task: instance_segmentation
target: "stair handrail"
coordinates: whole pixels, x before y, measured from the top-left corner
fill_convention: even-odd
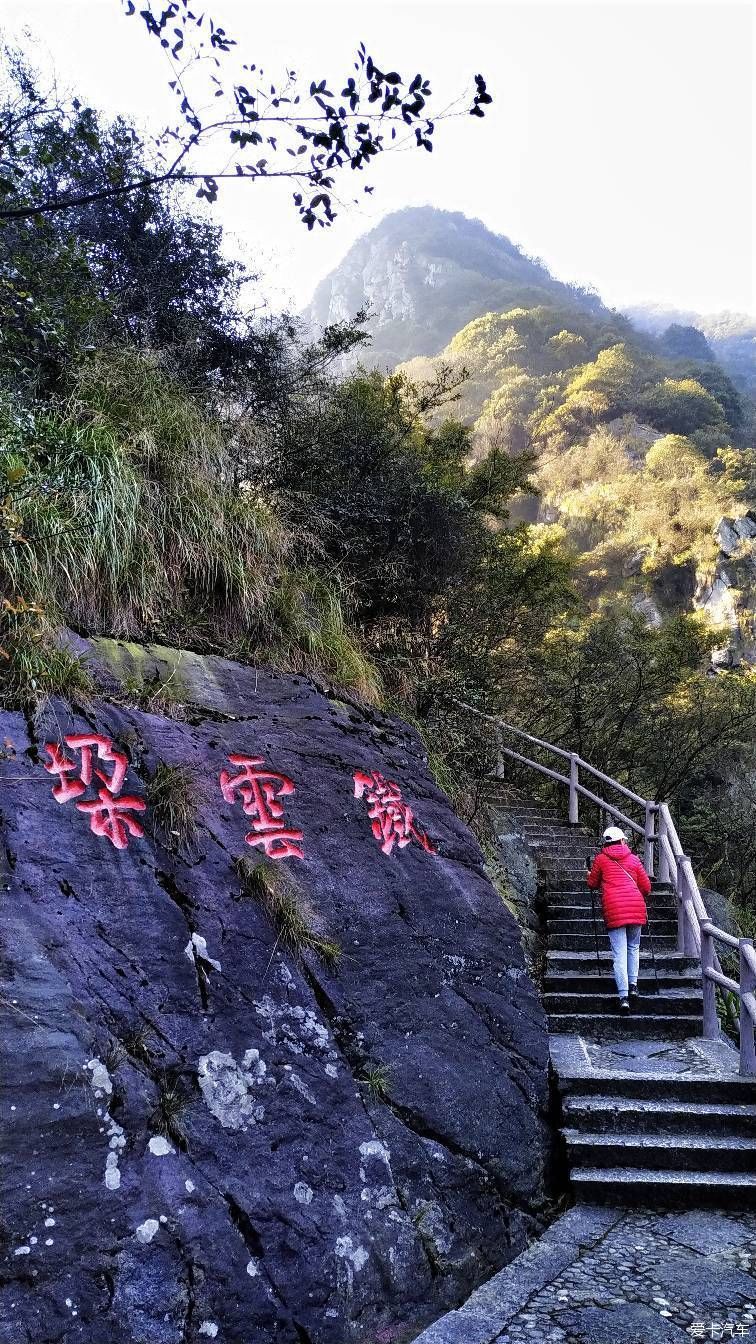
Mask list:
[[[716,986],[736,994],[739,1000],[740,1074],[756,1077],[756,950],[752,939],[734,937],[712,923],[704,902],[689,857],[685,854],[668,804],[643,798],[575,753],[562,748],[453,697],[455,705],[495,725],[497,746],[496,778],[504,776],[504,756],[508,757],[569,788],[569,823],[578,825],[580,798],[590,800],[608,815],[620,821],[644,839],[644,865],[652,878],[658,866],[658,881],[673,884],[677,906],[677,946],[680,953],[700,960],[703,992],[703,1038],[719,1040],[720,1030],[716,1004]],[[580,782],[580,771],[605,784],[644,810],[642,825],[612,803]],[[504,744],[506,732],[569,762],[569,773],[561,773]],[[739,966],[738,981],[724,974],[716,949],[716,943],[737,951]]]

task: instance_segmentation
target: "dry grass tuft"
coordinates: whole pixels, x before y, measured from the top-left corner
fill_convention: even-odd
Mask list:
[[[185,846],[191,837],[196,821],[198,801],[195,781],[191,771],[185,766],[164,764],[160,762],[146,785],[145,798],[154,823],[165,836],[174,839],[179,846]]]
[[[296,956],[311,950],[327,965],[335,967],[341,956],[341,946],[316,930],[317,917],[310,904],[288,872],[271,859],[254,862],[245,856],[237,860],[236,867],[244,895],[257,901],[265,911],[274,927],[281,944]]]

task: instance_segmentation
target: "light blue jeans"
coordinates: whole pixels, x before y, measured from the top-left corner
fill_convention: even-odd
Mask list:
[[[618,992],[620,998],[626,998],[628,994],[629,984],[637,985],[639,965],[640,944],[642,925],[627,925],[608,930],[613,958],[613,970]]]

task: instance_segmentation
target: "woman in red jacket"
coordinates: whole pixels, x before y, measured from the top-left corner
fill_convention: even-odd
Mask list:
[[[603,848],[594,860],[587,877],[589,889],[601,888],[603,917],[608,931],[613,957],[613,968],[622,1012],[630,1012],[630,999],[637,999],[641,931],[648,918],[645,898],[651,891],[651,882],[641,862],[628,846],[624,832],[616,826],[610,826],[603,832]]]

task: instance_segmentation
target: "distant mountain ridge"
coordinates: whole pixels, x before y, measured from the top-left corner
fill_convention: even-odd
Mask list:
[[[319,284],[304,316],[318,327],[352,318],[361,308],[369,309],[371,345],[360,352],[361,362],[386,369],[418,356],[437,355],[466,324],[485,314],[543,305],[586,313],[620,323],[626,318],[660,353],[704,356],[703,348],[696,351],[692,327],[703,333],[714,355],[741,392],[756,398],[756,319],[743,314],[702,315],[659,305],[638,305],[620,314],[607,308],[596,293],[564,283],[553,277],[543,263],[529,256],[506,236],[493,233],[480,220],[426,205],[393,212],[354,243],[338,266]],[[673,340],[685,342],[678,352],[664,341],[665,330],[674,326]]]
[[[655,336],[661,335],[670,325],[695,327],[703,333],[718,361],[732,379],[738,390],[756,398],[756,316],[744,313],[727,311],[711,314],[702,314],[689,310],[681,310],[666,305],[649,303],[635,306],[625,309],[626,314],[637,328]]]
[[[370,310],[371,347],[361,357],[370,364],[391,368],[412,356],[436,354],[466,324],[483,313],[544,304],[575,307],[594,314],[607,312],[598,295],[558,282],[541,262],[528,256],[505,236],[492,233],[480,220],[428,206],[412,207],[390,214],[352,246],[340,264],[319,285],[304,315],[319,326],[348,319],[363,307]]]

